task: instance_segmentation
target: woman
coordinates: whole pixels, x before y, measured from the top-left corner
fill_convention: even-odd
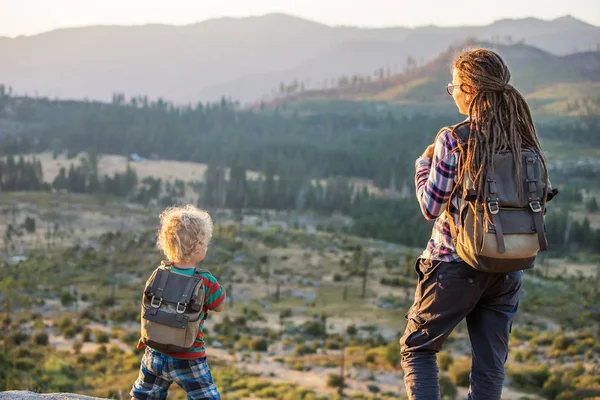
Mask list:
[[[409,399],[423,400],[440,399],[436,355],[445,340],[460,321],[466,319],[472,350],[472,363],[469,396],[471,400],[500,400],[511,325],[517,311],[522,280],[522,271],[503,274],[484,273],[471,267],[459,258],[454,247],[447,217],[452,215],[457,222],[455,207],[450,207],[451,213],[444,212],[455,197],[455,190],[466,175],[472,178],[475,187],[482,191],[485,184],[481,168],[489,163],[495,152],[510,150],[517,160],[522,149],[533,149],[539,153],[545,171],[546,166],[528,106],[520,93],[509,84],[510,72],[499,55],[487,49],[474,49],[460,54],[453,64],[452,81],[447,88],[460,112],[468,117],[464,124],[470,124],[471,133],[468,147],[461,146],[461,168],[458,167],[459,151],[458,137],[451,127],[442,129],[436,139],[417,160],[415,180],[418,200],[423,214],[427,220],[435,220],[432,235],[425,250],[417,261],[418,284],[415,293],[415,300],[407,315],[408,323],[404,334],[400,341],[405,384]]]

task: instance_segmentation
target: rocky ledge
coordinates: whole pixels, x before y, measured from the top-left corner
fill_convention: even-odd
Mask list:
[[[40,394],[28,391],[5,391],[0,393],[0,400],[75,400],[73,399],[82,400],[104,400],[99,398],[69,393],[60,393]]]

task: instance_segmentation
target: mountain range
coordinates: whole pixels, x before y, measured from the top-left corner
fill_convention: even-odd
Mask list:
[[[458,27],[378,28],[334,27],[283,14],[269,14],[255,17],[214,19],[187,26],[150,25],[130,27],[100,26],[61,29],[37,35],[0,39],[0,82],[12,87],[16,94],[56,98],[110,100],[114,93],[124,93],[127,97],[146,95],[152,98],[160,97],[178,103],[216,100],[224,96],[246,103],[270,98],[280,90],[281,83],[300,82],[307,89],[318,89],[341,76],[372,75],[378,70],[385,70],[390,76],[404,71],[410,62],[422,67],[447,49],[470,38],[498,44],[524,43],[540,49],[545,54],[561,56],[600,48],[600,28],[568,16],[549,21],[532,18],[513,20],[501,20],[486,26]]]
[[[464,42],[464,47],[483,47],[490,48],[500,53],[511,71],[511,83],[522,93],[531,98],[539,100],[546,104],[558,100],[569,100],[600,95],[600,52],[594,51],[575,53],[563,56],[556,55],[525,44],[502,45],[476,41]],[[336,83],[335,87],[300,91],[296,90],[282,97],[274,103],[294,101],[330,99],[428,103],[447,99],[445,87],[450,78],[450,67],[453,59],[461,47],[450,47],[434,59],[421,66],[414,66],[405,72],[372,78],[368,77],[354,77],[354,80],[341,79]]]

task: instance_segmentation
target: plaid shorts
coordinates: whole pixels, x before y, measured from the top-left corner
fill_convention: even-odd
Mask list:
[[[132,398],[141,400],[160,399],[165,399],[170,385],[175,382],[186,391],[189,400],[221,400],[219,392],[213,381],[206,358],[196,359],[177,359],[151,350],[147,348],[142,359],[139,375],[130,393]]]

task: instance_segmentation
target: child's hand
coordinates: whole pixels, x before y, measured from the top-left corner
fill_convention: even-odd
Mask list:
[[[224,309],[224,301],[223,304],[222,302],[220,306],[213,310],[211,311],[218,312],[222,312]]]

